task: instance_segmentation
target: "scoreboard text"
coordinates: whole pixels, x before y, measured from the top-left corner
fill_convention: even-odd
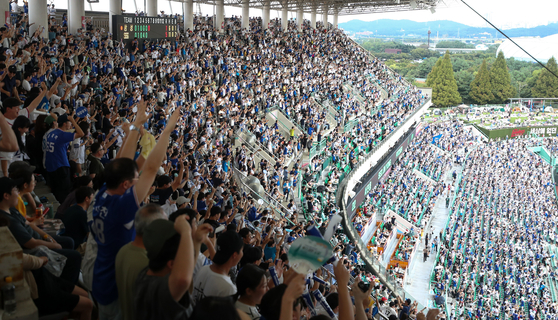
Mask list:
[[[131,41],[135,38],[140,39],[174,39],[178,34],[178,22],[176,18],[160,17],[131,16],[115,15],[113,18],[113,27],[115,40],[119,41],[122,40],[125,42]]]

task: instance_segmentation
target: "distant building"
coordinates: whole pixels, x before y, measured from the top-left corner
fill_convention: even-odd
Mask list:
[[[385,49],[385,53],[392,54],[401,54],[402,50],[400,49]]]
[[[479,44],[474,47],[478,50],[486,50],[489,48],[485,45],[483,44]]]

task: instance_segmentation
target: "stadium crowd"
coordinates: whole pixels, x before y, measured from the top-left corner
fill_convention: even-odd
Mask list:
[[[433,123],[420,128],[416,138],[404,152],[403,156],[392,166],[391,170],[381,182],[371,189],[369,194],[370,200],[368,207],[369,212],[376,212],[378,208],[389,209],[403,217],[421,230],[425,229],[433,212],[433,208],[439,196],[450,187],[443,182],[442,175],[450,172],[453,164],[460,162],[460,157],[456,151],[461,150],[467,153],[467,148],[476,139],[470,130],[464,129],[462,124],[458,121],[446,121],[448,122]],[[423,173],[427,179],[417,175],[415,171]]]
[[[321,113],[310,105],[311,92],[325,92],[349,116],[360,116],[369,127],[360,126],[340,139],[355,138],[363,145],[388,134],[418,106],[422,98],[416,89],[400,90],[378,62],[371,59],[338,30],[312,29],[305,23],[303,33],[297,33],[292,23],[288,32],[281,33],[278,20],[269,31],[262,32],[260,19],[252,19],[250,30],[241,30],[239,18],[227,19],[224,37],[217,34],[206,17],[196,17],[195,28],[173,41],[133,42],[127,47],[96,30],[69,35],[66,26],[51,19],[47,27],[52,37],[47,41],[40,38],[40,30],[29,36],[27,15],[17,15],[13,25],[1,27],[0,86],[2,106],[0,152],[0,225],[7,226],[24,251],[25,278],[40,315],[70,312],[80,319],[91,319],[93,308],[100,319],[304,319],[369,319],[380,311],[390,319],[421,318],[411,300],[392,299],[389,290],[364,269],[354,248],[340,229],[333,237],[338,264],[329,263],[309,276],[297,274],[289,263],[288,248],[312,226],[323,232],[328,220],[299,221],[296,207],[285,213],[261,206],[232,176],[233,165],[246,174],[257,175],[264,186],[277,188],[271,195],[288,197],[283,185],[293,183],[301,164],[297,159],[290,173],[280,161],[273,167],[263,161],[257,165],[247,146],[235,145],[235,132],[245,129],[255,133],[261,143],[283,160],[302,152],[301,140],[310,141],[327,126]],[[379,96],[368,80],[385,84],[391,101],[382,102],[382,109],[374,115],[358,114],[379,101],[360,107],[351,97],[341,98],[343,81],[357,83],[366,98]],[[279,135],[277,125],[270,125],[260,118],[262,112],[276,105],[303,121],[307,132],[301,137]],[[55,216],[65,224],[61,234],[44,232],[43,201],[33,193],[36,185],[44,180],[60,204]],[[57,275],[50,272],[60,267],[61,256],[65,257],[65,264]],[[332,155],[344,148],[337,138]],[[300,298],[306,289],[314,294],[308,299]]]
[[[546,248],[556,241],[555,195],[549,165],[527,148],[541,143],[534,139],[511,139],[480,144],[468,157],[461,182],[456,195],[452,213],[440,250],[440,258],[437,262],[433,279],[437,290],[447,290],[458,304],[455,316],[462,317],[526,319],[556,319],[557,309],[554,285],[556,270],[554,256]],[[548,146],[556,144],[555,139],[545,139],[544,144]]]

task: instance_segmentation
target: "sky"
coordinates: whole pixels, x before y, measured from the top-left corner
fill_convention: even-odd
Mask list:
[[[501,28],[522,26],[523,27],[531,27],[539,25],[545,25],[549,23],[558,21],[555,10],[547,10],[556,6],[556,0],[532,0],[528,1],[520,0],[465,0],[470,6],[498,27]],[[476,27],[486,26],[486,22],[467,7],[459,0],[443,0],[436,9],[434,15],[428,10],[413,11],[403,12],[339,17],[339,23],[344,22],[354,19],[358,19],[366,21],[371,21],[379,19],[406,19],[421,22],[440,20],[449,20]]]
[[[556,14],[556,0],[466,0],[467,3],[499,28],[526,27],[532,27],[558,21]],[[370,21],[381,19],[406,19],[421,22],[440,20],[449,20],[476,27],[487,26],[485,22],[459,0],[442,0],[433,15],[430,10],[411,11],[391,13],[343,16],[339,16],[339,23],[345,22],[355,19]],[[164,10],[165,12],[182,13],[182,3],[165,0],[158,0],[159,10]],[[123,7],[128,12],[133,12],[137,9],[141,11],[144,6],[144,0],[123,0]],[[194,11],[212,15],[214,6],[194,4]],[[225,11],[225,16],[241,15],[241,8],[226,6]],[[108,7],[108,0],[100,0],[99,4],[93,4],[92,10],[105,11]],[[48,0],[49,3],[54,3],[57,8],[66,9],[68,0]],[[262,9],[250,9],[250,16],[261,16]],[[271,18],[281,17],[280,12],[271,11]],[[296,18],[296,12],[289,12],[289,18]],[[310,14],[305,14],[304,19],[310,19]],[[89,4],[86,4],[85,9],[89,11]],[[327,19],[332,23],[332,18]],[[317,16],[320,21],[321,16]]]

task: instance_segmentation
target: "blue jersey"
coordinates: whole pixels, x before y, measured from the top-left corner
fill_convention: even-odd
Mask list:
[[[43,139],[43,143],[42,147],[44,154],[43,164],[47,172],[53,172],[62,167],[70,167],[67,154],[69,143],[73,141],[75,134],[70,132],[66,132],[60,129],[55,129],[46,133]]]
[[[89,227],[93,235],[98,246],[98,250],[94,267],[92,293],[96,300],[103,305],[107,305],[115,301],[118,297],[115,275],[115,262],[116,256],[121,247],[134,240],[135,236],[134,218],[136,212],[140,206],[135,194],[135,187],[130,188],[122,195],[110,195],[106,193],[106,186],[103,186],[96,195],[93,210],[93,220],[90,222]]]

